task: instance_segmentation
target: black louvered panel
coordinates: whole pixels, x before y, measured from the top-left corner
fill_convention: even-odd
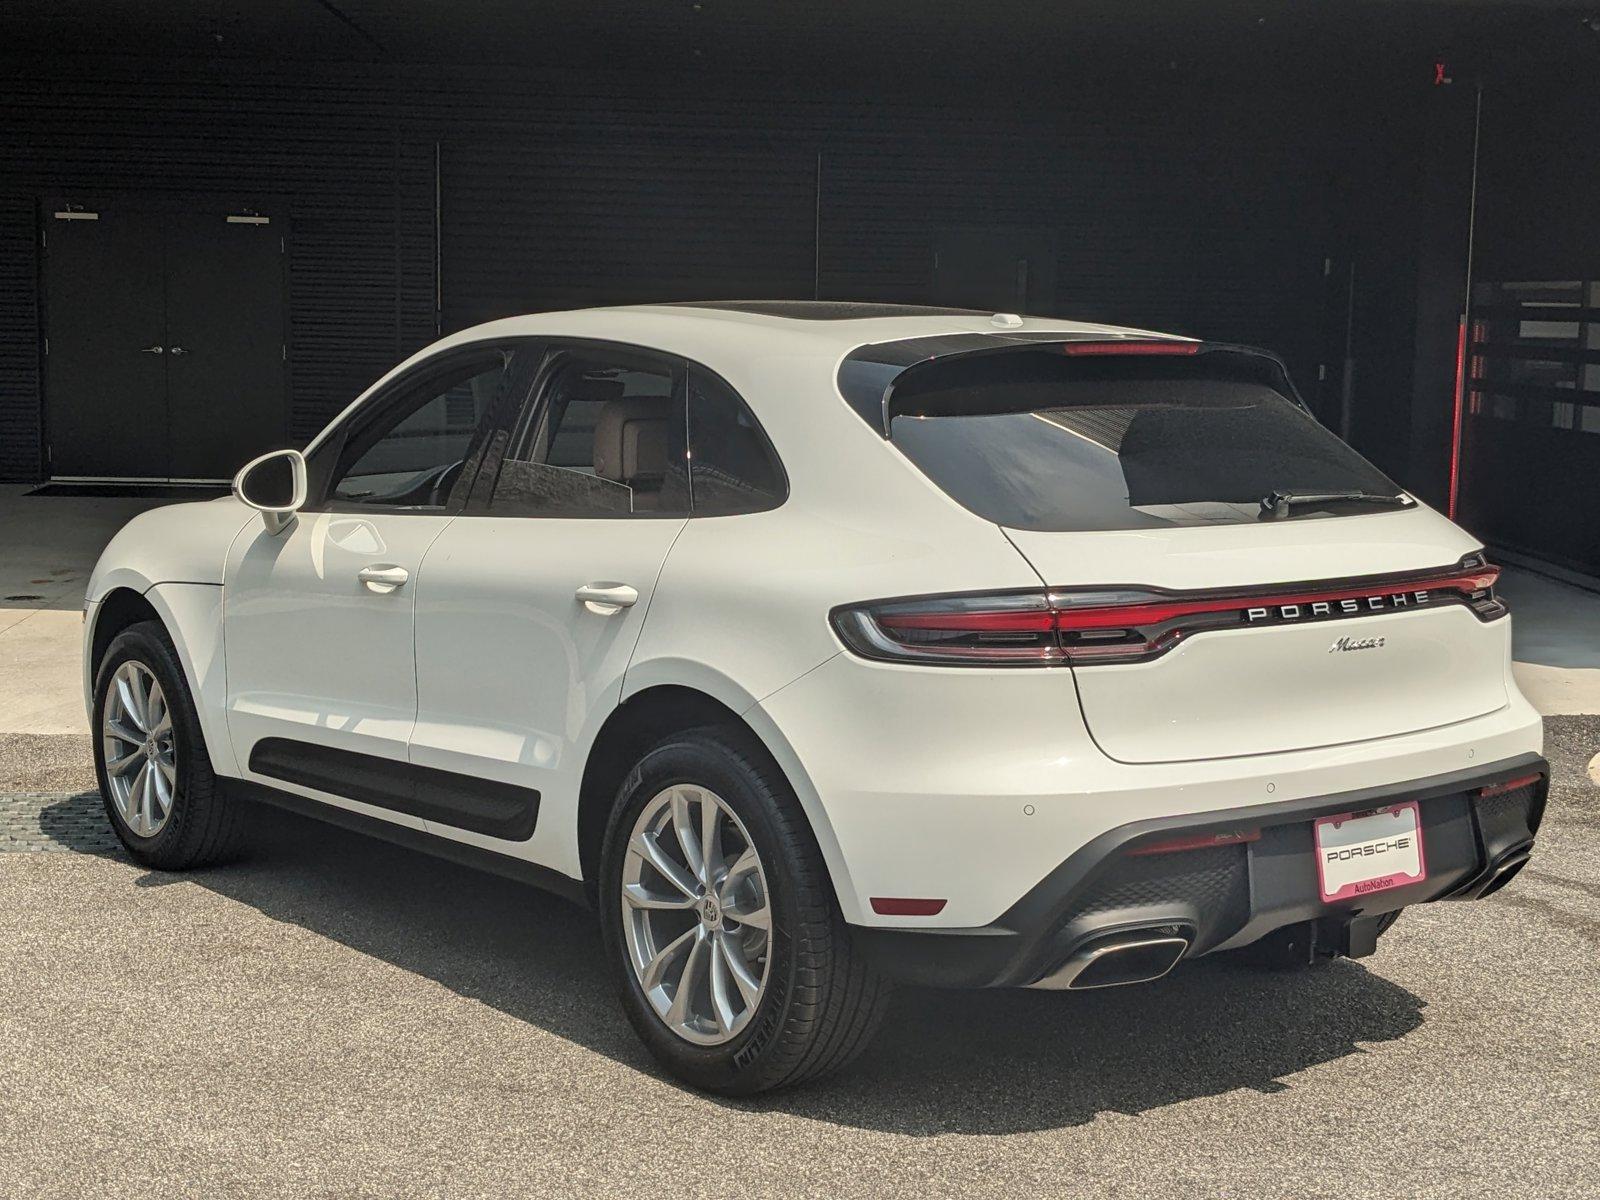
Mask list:
[[[443,239],[445,326],[452,329],[511,313],[592,305],[697,298],[810,297],[814,287],[815,158],[803,149],[751,138],[653,138],[529,132],[521,141],[446,145],[443,154]]]
[[[0,480],[30,480],[39,476],[42,439],[40,397],[36,259],[37,225],[36,207],[31,198],[0,196]]]
[[[1183,327],[1192,308],[1193,233],[1180,204],[1165,189],[1184,192],[1195,173],[1151,141],[1135,144],[1083,133],[1057,134],[1041,129],[1029,140],[979,131],[967,138],[866,142],[825,151],[823,166],[822,274],[824,295],[888,300],[962,302],[962,296],[933,295],[934,253],[944,229],[994,226],[1053,231],[1056,250],[1053,294],[1032,302],[1039,311],[1088,319]],[[1159,155],[1163,168],[1157,173],[1148,163]]]
[[[299,65],[290,70],[244,61],[223,67],[99,65],[90,73],[27,63],[0,82],[0,177],[16,200],[0,214],[0,268],[9,286],[0,303],[0,474],[33,478],[40,450],[32,204],[43,195],[110,202],[134,194],[259,207],[283,218],[288,241],[290,439],[302,443],[383,371],[445,330],[507,313],[599,303],[714,297],[806,297],[930,301],[937,250],[961,231],[1010,230],[1050,260],[1048,271],[1030,261],[1029,306],[1042,311],[1296,348],[1317,338],[1323,315],[1316,299],[1329,207],[1309,146],[1326,130],[1307,129],[1299,146],[1262,138],[1279,111],[1241,96],[1233,113],[1192,89],[1086,88],[1013,107],[968,96],[938,102],[838,100],[828,91],[783,94],[763,78],[714,73],[683,89],[624,73]],[[436,312],[435,219],[442,219],[443,313]],[[435,212],[435,145],[442,165],[442,210]]]
[[[399,336],[399,352],[407,356],[436,339],[440,323],[436,307],[436,215],[435,194],[436,144],[431,140],[405,134],[396,150],[396,197],[399,203],[397,232],[401,294]]]
[[[1299,156],[1281,146],[1250,144],[1167,121],[1108,130],[1103,115],[1058,113],[1054,124],[1019,135],[1015,126],[964,124],[935,138],[910,125],[903,134],[829,141],[822,172],[821,285],[823,296],[917,302],[979,303],[975,298],[934,294],[934,256],[944,230],[994,226],[1053,233],[1056,252],[1053,294],[1034,307],[1053,314],[1262,344],[1294,352],[1314,343],[1321,316],[1321,266],[1327,240],[1326,198],[1316,177],[1283,170]]]
[[[280,71],[270,66],[240,63],[221,68],[162,66],[157,76],[130,65],[98,65],[94,72],[50,74],[48,65],[12,73],[0,87],[0,178],[24,197],[22,215],[9,204],[0,223],[0,268],[10,285],[20,270],[24,278],[0,300],[0,426],[6,434],[0,453],[0,478],[37,478],[40,448],[34,265],[17,257],[33,234],[32,204],[41,197],[79,199],[90,205],[149,204],[218,214],[249,207],[271,214],[285,231],[288,256],[289,439],[302,443],[397,359],[432,339],[434,328],[433,144],[402,137],[394,72],[363,68]]]

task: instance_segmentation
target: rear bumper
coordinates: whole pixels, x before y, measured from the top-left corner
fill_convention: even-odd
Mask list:
[[[1543,815],[1549,768],[1541,756],[1529,752],[1494,764],[1416,781],[1271,804],[1136,821],[1105,831],[1074,852],[994,922],[983,927],[907,930],[857,926],[851,931],[862,950],[890,976],[921,985],[954,987],[1027,986],[1053,975],[1078,952],[1117,933],[1157,929],[1179,930],[1189,943],[1185,958],[1248,945],[1279,929],[1313,921],[1326,930],[1350,929],[1353,922],[1374,930],[1380,917],[1416,903],[1484,896],[1505,883],[1527,859]],[[1321,900],[1311,824],[1316,817],[1370,809],[1407,800],[1419,801],[1428,877],[1412,885],[1329,904]],[[1259,840],[1153,854],[1129,853],[1154,842],[1244,829],[1260,829]],[[1539,772],[1537,783],[1485,797],[1481,789]]]

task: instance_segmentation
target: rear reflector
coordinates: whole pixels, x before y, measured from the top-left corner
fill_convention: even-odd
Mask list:
[[[1489,797],[1509,793],[1535,784],[1543,777],[1542,773],[1536,772],[1509,780],[1484,786],[1478,789],[1477,796],[1482,797]]]
[[[1248,843],[1258,841],[1262,835],[1258,828],[1238,831],[1190,835],[1144,844],[1127,851],[1129,856],[1139,856],[1163,854],[1210,848],[1217,846]]]
[[[906,898],[872,897],[870,901],[873,910],[877,915],[894,916],[932,916],[938,914],[946,906],[947,900],[942,898]]]
[[[1062,352],[1069,356],[1105,356],[1196,355],[1201,347],[1201,342],[1166,340],[1108,340],[1104,341],[1079,341],[1062,343]]]

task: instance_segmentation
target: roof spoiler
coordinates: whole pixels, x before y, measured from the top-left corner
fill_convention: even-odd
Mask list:
[[[983,334],[940,335],[864,345],[851,352],[839,365],[838,388],[851,407],[886,440],[890,435],[894,391],[907,373],[937,362],[1052,350],[1071,357],[1165,357],[1225,354],[1244,356],[1270,363],[1279,379],[1278,390],[1309,414],[1309,409],[1291,380],[1285,360],[1273,352],[1253,346],[1146,334],[1109,335],[1092,333],[1073,334],[1056,332],[1003,335]]]

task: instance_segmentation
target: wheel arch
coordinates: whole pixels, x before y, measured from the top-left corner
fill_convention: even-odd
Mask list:
[[[94,608],[94,622],[89,634],[87,666],[91,679],[98,671],[98,667],[111,641],[116,635],[132,625],[147,620],[165,622],[158,611],[141,590],[123,583],[109,591]]]
[[[197,710],[213,770],[220,775],[238,775],[225,720],[225,686],[222,647],[222,588],[218,585],[190,583],[150,584],[132,572],[120,571],[107,582],[90,612],[84,647],[85,696],[91,721],[95,702],[94,687],[101,660],[117,634],[142,621],[153,620],[162,625],[171,640]]]
[[[854,894],[832,826],[802,764],[781,731],[755,702],[740,694],[715,695],[701,688],[679,683],[656,683],[628,694],[606,719],[590,746],[580,786],[576,833],[585,892],[593,903],[597,892],[601,844],[611,807],[622,781],[648,747],[674,733],[709,726],[730,730],[765,755],[793,789],[822,853],[836,897],[847,920],[853,920]]]

